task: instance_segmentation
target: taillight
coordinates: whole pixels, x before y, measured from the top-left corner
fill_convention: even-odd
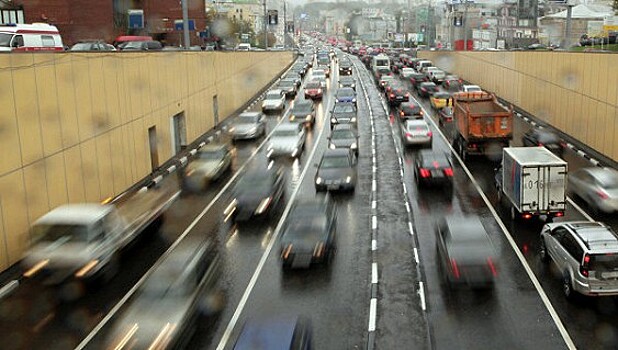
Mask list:
[[[487,259],[488,268],[489,267],[493,276],[496,277],[497,275],[497,271],[495,266],[491,258],[489,256]]]
[[[459,279],[460,277],[460,273],[455,259],[451,259],[451,267],[453,274],[454,278]]]
[[[444,170],[444,174],[449,177],[453,177],[454,173],[452,168],[445,168]]]
[[[585,253],[582,264],[580,267],[580,272],[583,276],[588,277],[589,275],[589,271],[588,271],[590,259],[590,257],[587,253],[586,255]]]
[[[427,134],[427,136],[431,137],[432,136],[432,132],[430,131],[428,131]]]
[[[521,216],[525,219],[530,219],[532,218],[532,214],[528,213],[525,213]]]
[[[562,217],[564,216],[564,212],[558,212],[554,215],[557,217]]]
[[[608,199],[609,198],[608,193],[607,195],[604,191],[600,190],[597,190],[596,192],[599,197],[604,200]]]
[[[402,111],[401,110],[400,114],[402,117],[405,116],[404,112]]]
[[[410,137],[413,135],[409,132],[407,132],[405,133],[406,137]]]
[[[390,95],[391,98],[394,98],[395,96],[392,92]]]
[[[418,171],[420,172],[420,176],[423,178],[431,177],[430,176],[430,171],[428,169],[422,168]]]
[[[409,97],[409,93],[406,92],[404,96],[407,97]]]
[[[424,112],[422,111],[420,111],[419,115],[423,116],[424,114]]]
[[[539,147],[543,147],[544,146],[543,143],[539,142],[538,145]]]

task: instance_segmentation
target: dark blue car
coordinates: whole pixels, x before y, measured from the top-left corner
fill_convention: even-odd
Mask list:
[[[312,332],[310,321],[306,318],[289,316],[291,317],[283,317],[263,319],[252,319],[246,322],[234,346],[234,350],[312,350],[311,334]]]
[[[336,103],[345,102],[354,103],[355,106],[357,106],[357,98],[356,93],[354,89],[350,87],[346,87],[342,88],[339,88],[336,93]]]

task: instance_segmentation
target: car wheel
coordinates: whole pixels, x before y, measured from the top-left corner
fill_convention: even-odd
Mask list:
[[[569,274],[565,272],[563,279],[562,288],[563,292],[565,296],[568,300],[573,300],[575,295],[572,286],[571,278]]]
[[[540,260],[544,263],[548,263],[550,260],[549,253],[548,255],[546,244],[544,239],[542,238],[540,242],[539,254]]]
[[[519,217],[515,207],[514,205],[511,205],[510,210],[510,216],[512,221],[517,221],[518,217]]]

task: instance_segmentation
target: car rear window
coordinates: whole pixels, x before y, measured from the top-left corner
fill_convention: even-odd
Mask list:
[[[607,254],[598,254],[590,255],[589,270],[594,271],[601,272],[607,272],[614,271],[618,274],[618,254],[614,253],[609,253]]]

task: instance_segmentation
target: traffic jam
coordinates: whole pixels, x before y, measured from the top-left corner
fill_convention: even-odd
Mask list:
[[[294,62],[244,111],[227,119],[190,153],[185,166],[128,196],[97,205],[75,204],[58,207],[37,220],[31,229],[37,238],[22,261],[18,289],[0,301],[0,325],[14,336],[5,341],[8,349],[168,349],[277,349],[516,348],[520,349],[613,348],[618,342],[617,300],[618,288],[618,236],[613,229],[618,223],[613,214],[618,207],[618,171],[592,164],[570,148],[557,129],[528,123],[516,108],[494,94],[441,69],[412,51],[335,46],[315,38],[305,37]]]

